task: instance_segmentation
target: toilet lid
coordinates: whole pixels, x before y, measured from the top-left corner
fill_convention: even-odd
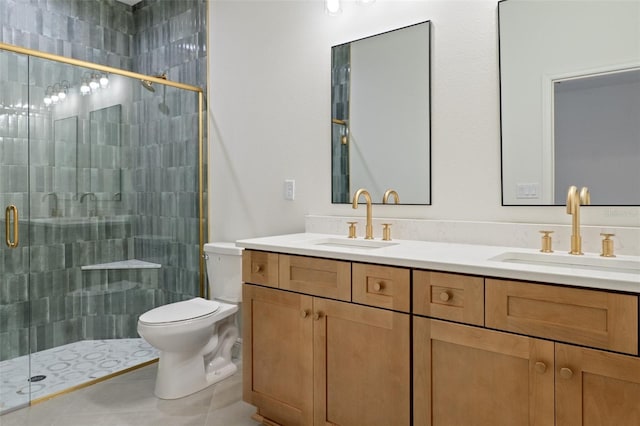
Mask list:
[[[193,299],[182,301],[160,306],[144,313],[139,317],[139,321],[149,324],[153,324],[177,322],[196,319],[201,317],[210,315],[217,311],[221,305],[217,302],[198,297]]]

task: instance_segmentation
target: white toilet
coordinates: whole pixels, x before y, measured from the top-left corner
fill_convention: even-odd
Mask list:
[[[201,390],[228,377],[238,369],[231,359],[231,350],[238,337],[238,331],[235,320],[238,304],[241,300],[241,257],[242,249],[237,247],[232,243],[206,243],[204,248],[211,301],[198,297],[188,300],[164,305],[153,309],[141,315],[138,321],[137,330],[140,336],[159,351],[159,362],[154,395],[162,399],[177,399]]]

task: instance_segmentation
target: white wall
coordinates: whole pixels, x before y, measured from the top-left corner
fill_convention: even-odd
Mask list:
[[[209,65],[210,207],[210,240],[226,240],[303,231],[305,226],[304,214],[364,216],[364,207],[354,211],[349,205],[331,205],[330,142],[330,47],[334,45],[426,20],[432,20],[432,206],[374,206],[374,216],[471,221],[571,223],[563,207],[501,207],[501,197],[497,29],[497,1],[479,0],[401,1],[379,0],[368,6],[343,1],[342,14],[331,17],[324,13],[322,1],[212,1],[209,8]],[[582,223],[589,224],[640,226],[640,207],[591,207],[582,210]],[[284,178],[296,179],[296,200],[288,202],[282,198]]]

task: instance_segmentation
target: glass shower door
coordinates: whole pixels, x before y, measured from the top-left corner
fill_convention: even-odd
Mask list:
[[[29,221],[29,120],[32,113],[29,101],[28,72],[28,56],[4,51],[0,51],[0,73],[2,77],[0,84],[0,202],[3,239],[0,252],[0,414],[28,404],[30,400],[30,327],[29,270],[30,260],[28,227]]]
[[[71,63],[63,58],[44,57],[35,51],[24,52],[0,43],[0,223],[0,232],[5,233],[0,250],[0,414],[155,361],[158,353],[138,336],[136,326],[139,315],[159,305],[203,295],[204,282],[201,249],[204,234],[203,145],[203,96],[200,89],[155,77],[137,75],[112,68]]]

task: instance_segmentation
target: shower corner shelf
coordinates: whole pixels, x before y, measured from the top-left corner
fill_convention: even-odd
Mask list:
[[[157,269],[162,268],[160,264],[134,259],[105,263],[89,265],[81,266],[81,270],[103,270],[126,269]]]

